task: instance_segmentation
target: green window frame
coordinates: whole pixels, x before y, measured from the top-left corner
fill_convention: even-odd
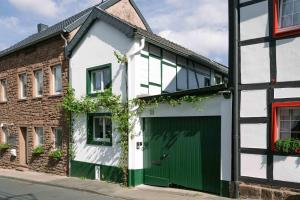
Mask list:
[[[108,146],[112,146],[112,120],[111,113],[88,113],[87,116],[87,144],[96,145]],[[97,134],[95,130],[97,129],[97,128],[101,130],[102,128],[102,137],[96,136]],[[98,122],[98,126],[97,124],[96,122]]]
[[[98,94],[99,93],[104,92],[105,89],[107,89],[111,88],[112,82],[112,76],[111,63],[103,65],[102,65],[90,68],[87,69],[86,76],[86,88],[87,92],[86,92],[88,96],[94,96]],[[95,86],[93,85],[98,84],[99,89],[94,89]],[[109,74],[110,75],[105,76],[104,72],[107,72],[108,70]],[[97,76],[100,77],[100,80],[96,81],[95,79]],[[105,80],[107,81],[108,79],[108,83],[105,84]]]

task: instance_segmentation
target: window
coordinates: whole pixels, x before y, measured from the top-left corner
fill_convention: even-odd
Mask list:
[[[42,70],[38,70],[34,72],[35,82],[35,97],[39,97],[43,95],[43,74]]]
[[[8,129],[6,127],[2,127],[2,132],[1,143],[3,144],[7,144],[8,142]]]
[[[35,146],[42,146],[44,143],[44,133],[43,128],[39,127],[38,127],[36,128],[35,129],[35,135],[36,133],[35,137],[36,135],[35,140]]]
[[[88,117],[88,144],[108,145],[111,145],[112,139],[112,123],[111,116],[107,114],[89,114]]]
[[[27,96],[27,74],[23,73],[25,74],[20,74],[19,77],[19,96],[21,99],[25,99]]]
[[[52,68],[52,82],[53,94],[60,94],[62,91],[62,72],[61,65],[58,65]]]
[[[222,84],[222,76],[221,76],[217,74],[215,74],[215,84],[218,85],[218,84]]]
[[[104,65],[106,66],[95,67],[97,68],[88,69],[87,84],[87,93],[90,94],[95,94],[101,92],[102,92],[106,89],[108,89],[111,85],[111,65]]]
[[[54,142],[54,148],[57,149],[62,149],[62,129],[60,128],[53,128]]]
[[[205,77],[204,79],[204,83],[205,87],[210,86],[211,82],[210,84],[210,79]]]
[[[7,81],[8,80],[4,79],[0,81],[0,101],[5,102],[3,101],[7,101]]]
[[[300,33],[300,0],[274,0],[274,17],[275,15],[274,24],[274,35],[278,37],[291,35]]]
[[[273,126],[273,139],[274,145],[277,140],[279,140],[300,139],[300,102],[276,102],[272,104]]]

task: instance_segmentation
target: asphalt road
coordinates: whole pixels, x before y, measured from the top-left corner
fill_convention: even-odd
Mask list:
[[[67,189],[39,184],[35,184],[21,181],[10,179],[0,177],[0,200],[121,200],[109,197],[96,194],[79,191],[75,190]]]

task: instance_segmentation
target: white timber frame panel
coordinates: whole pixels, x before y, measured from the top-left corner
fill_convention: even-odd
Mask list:
[[[243,117],[267,117],[267,94],[266,90],[243,90],[242,92],[241,90],[241,95],[240,102],[241,100],[240,107],[240,116]]]
[[[254,124],[241,124],[240,128],[241,136],[240,135],[241,141],[241,147],[244,148],[250,148],[267,149],[267,124],[265,123],[256,124],[258,123]]]
[[[241,153],[241,176],[248,177],[258,178],[265,179],[267,178],[267,157],[266,155],[252,154]]]

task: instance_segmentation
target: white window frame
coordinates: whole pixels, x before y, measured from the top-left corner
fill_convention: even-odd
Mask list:
[[[34,90],[35,97],[39,97],[43,96],[44,89],[43,86],[43,70],[41,69],[37,69],[39,70],[35,70],[34,73],[35,85],[34,89],[35,91]],[[37,74],[38,74],[39,71],[41,74],[41,83],[40,87],[41,87],[42,94],[39,94],[38,91],[39,82]]]
[[[52,129],[53,131],[53,148],[56,149],[62,149],[63,145],[63,142],[62,135],[63,137],[62,128],[58,127],[56,127]],[[57,135],[57,130],[60,130],[61,131],[60,135],[61,133],[61,141],[62,139],[60,146],[58,146],[56,145],[57,139],[58,138]]]
[[[26,78],[28,78],[26,73],[21,73],[23,74],[19,74],[19,95],[20,99],[26,99],[28,95],[27,87],[28,81],[28,79]],[[25,87],[24,89],[24,85],[23,81],[22,76],[25,76],[25,82],[26,80]],[[26,95],[24,97],[24,90],[25,92]]]
[[[44,131],[43,127],[36,127],[35,130],[35,144],[36,148],[38,146],[43,146],[44,144]],[[39,129],[42,130],[42,141],[41,139],[42,143],[40,143],[40,136],[38,132]]]
[[[1,88],[0,95],[0,101],[2,102],[6,102],[8,98],[7,95],[8,95],[7,91],[8,93],[7,89],[8,91],[8,83],[7,79],[3,79],[1,80],[0,81],[0,88],[1,86],[0,90]],[[4,83],[5,81],[5,85]]]
[[[106,137],[107,133],[106,135],[106,123],[105,125],[106,120],[102,120],[103,126],[103,138],[96,138],[95,127],[95,119],[107,119],[111,120],[111,117],[107,116],[94,116],[93,119],[93,141],[102,142],[111,142],[111,137]],[[111,122],[112,124],[112,121]]]
[[[61,94],[62,92],[62,66],[60,65],[55,65],[57,66],[52,67],[52,92],[54,95]],[[57,91],[56,85],[56,81],[57,79],[55,71],[58,68],[60,68],[60,83],[59,81],[60,87],[60,91]]]
[[[283,7],[283,0],[279,0],[280,3],[279,14],[280,12],[279,16],[280,14],[279,19],[279,25],[280,29],[288,29],[292,27],[295,28],[300,27],[299,23],[298,25],[294,25],[294,19],[293,15],[296,13],[292,13],[292,24],[291,26],[283,27],[282,28],[282,23]],[[293,0],[293,10],[294,8],[295,0]]]
[[[280,119],[281,110],[284,109],[296,109],[300,110],[300,107],[280,107],[278,108],[277,119],[277,138],[275,139],[280,140],[286,140],[283,138],[281,138],[281,123],[279,123],[283,120]],[[290,133],[286,132],[289,134],[289,138],[286,139],[292,139],[291,130],[288,132]],[[288,119],[290,120],[285,120],[288,121],[291,123],[294,120]],[[290,117],[290,112],[289,115]]]

